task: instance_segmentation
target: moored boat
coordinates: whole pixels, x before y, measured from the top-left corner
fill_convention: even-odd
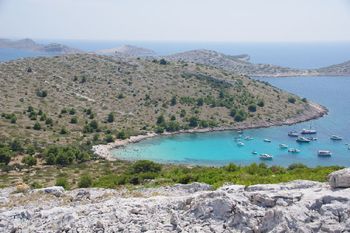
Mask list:
[[[281,144],[279,145],[280,149],[287,149],[288,147],[289,146],[285,144]]]
[[[238,142],[237,145],[239,146],[243,146],[246,145],[242,142]]]
[[[270,143],[272,141],[269,139],[264,139],[264,142],[266,142]]]
[[[294,148],[290,148],[288,151],[288,152],[293,153],[298,153],[301,151],[298,149]]]
[[[263,160],[270,160],[274,157],[273,156],[265,153],[266,154],[260,154],[259,158]]]
[[[243,139],[249,141],[255,139],[253,137],[247,136]]]
[[[294,131],[290,131],[289,133],[288,131],[288,136],[293,137],[298,137],[299,136],[298,132]]]
[[[253,156],[254,155],[256,155],[259,154],[255,151],[252,151]]]
[[[335,141],[339,141],[343,139],[342,137],[336,135],[332,135],[330,138],[330,139]]]
[[[326,150],[319,150],[318,153],[319,156],[331,156],[332,154],[330,151]]]
[[[301,132],[301,134],[315,134],[318,132],[316,130],[312,129],[303,129]]]
[[[307,143],[312,142],[310,140],[304,137],[298,137],[296,140],[297,142],[302,143]]]

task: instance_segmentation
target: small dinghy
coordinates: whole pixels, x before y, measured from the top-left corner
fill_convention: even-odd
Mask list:
[[[264,142],[266,142],[270,143],[272,141],[269,139],[264,139]]]
[[[249,141],[255,139],[253,137],[247,136],[244,138],[244,140]]]
[[[318,156],[327,157],[331,156],[332,154],[330,151],[326,150],[319,150],[318,152]]]
[[[287,151],[290,153],[299,153],[300,151],[300,150],[295,148],[291,148]]]
[[[319,139],[316,137],[307,137],[308,140],[313,141],[317,141]]]
[[[255,151],[252,151],[253,156],[254,155],[257,155],[259,153]]]
[[[288,145],[284,144],[279,144],[280,149],[287,149],[288,147]]]
[[[339,141],[343,139],[342,137],[336,135],[332,135],[330,138],[330,139],[335,141]]]
[[[304,137],[298,137],[296,140],[297,142],[302,143],[307,143],[312,142],[310,140]]]
[[[268,154],[260,154],[259,158],[263,160],[272,160],[273,156]]]
[[[299,136],[298,132],[294,131],[290,131],[288,134],[288,136],[293,137],[298,137]]]

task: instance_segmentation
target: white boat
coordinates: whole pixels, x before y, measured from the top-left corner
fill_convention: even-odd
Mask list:
[[[330,151],[326,150],[319,150],[318,153],[319,156],[331,156],[332,154]]]
[[[309,143],[310,141],[310,140],[304,137],[299,137],[295,140],[298,142],[303,143]]]
[[[307,139],[311,141],[315,141],[319,139],[316,137],[307,137]]]
[[[299,136],[298,132],[294,131],[290,131],[289,133],[288,131],[288,136],[293,137],[298,137]]]
[[[258,153],[255,151],[252,152],[253,155],[257,155]]]
[[[318,132],[316,130],[310,129],[303,129],[301,132],[301,134],[315,134]]]
[[[242,142],[238,142],[237,145],[239,146],[243,146],[246,145]]]
[[[330,138],[330,139],[335,141],[339,141],[343,139],[342,137],[336,135],[332,135]]]
[[[280,149],[287,149],[288,147],[289,146],[285,144],[281,144],[279,145]]]
[[[255,138],[248,136],[247,136],[243,139],[248,141],[250,140],[253,140]]]
[[[263,160],[270,160],[274,157],[272,155],[266,154],[260,154],[259,158]]]
[[[298,153],[301,151],[298,149],[294,148],[290,148],[288,151],[288,152],[293,153]]]
[[[266,142],[270,143],[272,141],[269,139],[264,139],[264,142]]]

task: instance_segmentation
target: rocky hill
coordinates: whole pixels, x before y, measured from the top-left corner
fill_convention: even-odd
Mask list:
[[[60,56],[18,60],[0,64],[0,136],[7,138],[27,138],[60,143],[90,140],[97,133],[102,137],[107,134],[116,135],[116,132],[125,131],[129,135],[145,133],[151,131],[173,131],[192,128],[225,127],[231,128],[264,127],[279,124],[288,124],[318,117],[325,113],[323,109],[305,100],[264,83],[211,67],[181,62],[152,61],[139,59],[124,60],[110,57],[87,54]]]
[[[55,187],[33,190],[23,190],[19,193],[13,188],[0,189],[0,232],[7,232],[154,232],[350,232],[350,169],[343,169],[330,175],[330,184],[308,181],[295,181],[287,183],[246,186],[236,185],[226,185],[214,191],[211,186],[198,183],[157,188],[140,189],[132,191],[124,190],[98,189],[79,189],[71,191],[64,191],[62,187]]]
[[[342,63],[318,69],[314,70],[320,75],[339,76],[350,76],[350,61],[349,61]]]
[[[179,60],[189,62],[193,62],[199,64],[207,65],[223,69],[232,72],[239,74],[242,74],[250,76],[277,76],[275,77],[292,76],[308,75],[312,74],[312,72],[295,69],[268,64],[256,64],[249,62],[249,59],[242,59],[242,56],[232,56],[210,50],[193,50],[189,51],[168,56],[167,55],[167,59],[173,60]]]
[[[83,53],[82,52],[82,51],[60,44],[56,43],[52,43],[45,45],[37,43],[31,39],[13,40],[4,39],[0,39],[0,48],[11,48],[23,50],[36,51],[47,53],[60,54]]]
[[[134,57],[139,57],[156,56],[156,53],[152,50],[144,48],[134,46],[130,45],[123,45],[123,46],[116,48],[102,50],[96,51],[97,54],[108,55]]]

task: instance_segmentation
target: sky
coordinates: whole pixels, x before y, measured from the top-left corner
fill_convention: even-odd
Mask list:
[[[350,0],[0,0],[0,37],[5,38],[60,39],[109,40],[158,41],[201,41],[224,42],[303,42],[318,41],[322,42],[333,41],[350,41]]]

